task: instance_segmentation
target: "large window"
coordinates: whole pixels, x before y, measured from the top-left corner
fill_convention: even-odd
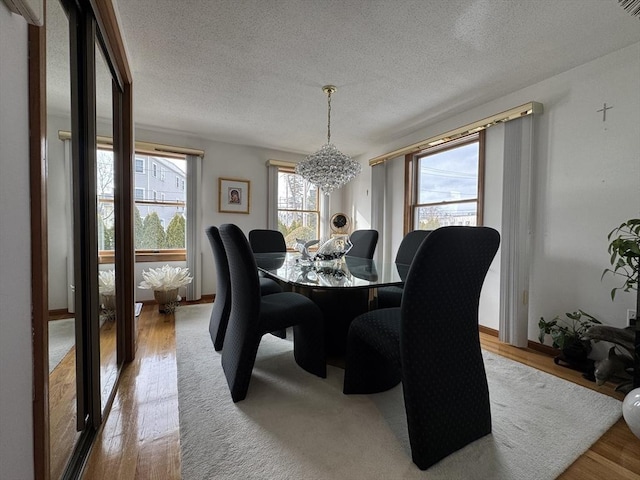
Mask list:
[[[135,203],[134,219],[135,225],[136,261],[155,261],[159,255],[172,256],[164,260],[184,260],[186,243],[186,211],[187,207],[185,183],[186,177],[186,159],[181,159],[152,155],[136,154],[135,161],[134,197]],[[113,213],[113,154],[111,150],[98,149],[98,197],[99,219],[98,226],[99,249],[106,262],[113,247],[114,230]]]
[[[408,230],[418,229],[431,230],[444,226],[453,225],[473,226],[482,224],[483,170],[484,148],[484,130],[452,142],[425,150],[408,158],[408,166],[410,191],[408,196],[407,207]]]
[[[296,174],[293,169],[278,167],[277,189],[278,193],[277,204],[278,228],[283,234],[288,248],[294,248],[297,239],[310,240],[319,238],[319,196],[317,187]]]

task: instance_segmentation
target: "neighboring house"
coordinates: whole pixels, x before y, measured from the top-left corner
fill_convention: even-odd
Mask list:
[[[136,202],[142,201],[183,203],[181,206],[173,205],[165,207],[146,205],[142,202],[136,205],[143,219],[152,211],[157,212],[164,228],[166,229],[174,215],[178,213],[185,215],[184,206],[186,199],[186,173],[173,162],[165,158],[146,155],[135,155],[135,184],[134,197]]]

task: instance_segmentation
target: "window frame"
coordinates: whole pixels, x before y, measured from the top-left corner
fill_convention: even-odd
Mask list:
[[[485,182],[485,150],[486,138],[485,129],[445,143],[416,152],[407,154],[405,158],[405,191],[404,234],[416,229],[415,224],[417,209],[430,206],[449,205],[476,202],[476,226],[483,225],[484,196]],[[422,158],[478,142],[478,172],[477,195],[475,199],[470,199],[423,203],[416,203],[419,196],[418,190],[419,180],[419,163]]]
[[[182,249],[171,248],[173,249],[135,249],[135,263],[155,262],[186,261],[187,254],[186,248]],[[140,204],[149,204],[167,206],[183,206],[187,209],[187,200],[185,196],[184,203],[177,201],[168,201],[160,198],[165,197],[161,191],[159,196],[157,190],[151,190],[156,200],[145,199],[144,194],[148,191],[143,187],[136,187],[134,178],[133,186],[134,190],[133,201],[133,207]],[[134,159],[133,170],[134,174],[147,174],[160,181],[157,170],[162,168],[156,161],[149,160],[153,167],[148,169],[144,168],[147,162],[143,160],[143,172],[136,171]],[[115,256],[113,250],[98,250],[98,264],[109,264],[114,262]],[[155,152],[151,153],[135,150],[135,156],[140,155],[148,157],[161,157],[186,160],[186,155],[174,154],[167,156]],[[143,190],[143,199],[138,199],[135,195],[135,191],[139,189]],[[112,151],[112,146],[100,144],[99,149]],[[181,180],[182,190],[185,191],[186,178]]]
[[[320,194],[320,189],[316,188],[316,210],[304,209],[280,208],[279,205],[279,198],[277,194],[275,199],[276,205],[276,219],[279,218],[279,213],[282,212],[306,213],[315,214],[317,218],[316,225],[316,238],[320,238],[320,223],[322,218],[320,208],[321,199]],[[276,176],[278,185],[276,187],[276,193],[279,189],[279,183],[280,173],[293,174],[302,177],[295,172],[295,167],[282,166],[278,165]],[[287,247],[287,251],[294,251],[294,249]]]

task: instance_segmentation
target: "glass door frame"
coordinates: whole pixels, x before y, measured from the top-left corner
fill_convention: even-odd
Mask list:
[[[99,298],[97,284],[97,240],[95,211],[95,180],[89,180],[95,172],[96,140],[95,95],[95,44],[100,41],[113,77],[113,117],[116,191],[114,202],[116,213],[116,273],[118,331],[117,352],[119,366],[133,359],[135,352],[133,251],[133,172],[132,79],[113,6],[111,0],[59,0],[69,14],[70,28],[72,91],[72,105],[74,173],[74,204],[83,206],[74,215],[74,226],[76,295],[76,314],[92,319],[77,331],[77,339],[82,373],[77,376],[82,385],[78,392],[78,426],[83,429],[63,478],[75,478],[79,475],[96,433],[109,409],[117,388],[117,380],[106,409],[102,410],[100,399],[98,319]],[[56,439],[49,439],[48,315],[48,255],[46,183],[47,179],[46,60],[45,21],[44,27],[29,25],[29,93],[31,213],[34,395],[33,410],[34,477],[45,480],[50,478],[50,442]]]

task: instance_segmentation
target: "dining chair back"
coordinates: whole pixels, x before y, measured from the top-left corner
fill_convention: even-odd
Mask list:
[[[478,321],[479,300],[485,277],[499,246],[499,232],[489,227],[440,227],[429,235],[418,249],[409,270],[400,307],[375,310],[359,316],[352,322],[349,330],[343,393],[373,393],[386,390],[402,382],[409,437],[413,461],[421,469],[425,469],[457,450],[491,432],[491,417],[488,387],[479,338]]]
[[[212,248],[216,273],[216,293],[210,320],[209,330],[215,350],[219,351],[223,348],[225,335],[231,306],[230,273],[226,252],[217,227],[211,226],[206,229],[206,233]],[[260,295],[267,295],[282,292],[282,288],[279,283],[269,278],[259,277]],[[282,330],[271,333],[281,338],[286,338],[286,330]]]
[[[252,253],[286,252],[286,243],[283,235],[279,230],[261,229],[254,229],[249,232],[249,241]]]
[[[430,230],[413,230],[406,234],[400,244],[395,259],[395,263],[410,265],[418,249],[424,240],[432,231]]]
[[[377,245],[378,237],[378,230],[356,230],[350,235],[349,239],[353,247],[347,252],[347,256],[372,259]]]
[[[220,227],[220,235],[227,254],[230,274],[231,296],[231,309],[222,352],[221,362],[234,402],[241,401],[246,397],[259,344],[263,334],[293,326],[293,342],[294,358],[298,365],[309,372],[322,377],[326,377],[323,318],[320,309],[310,300],[302,295],[290,291],[261,296],[257,266],[248,241],[243,232],[235,224],[225,224]]]
[[[410,265],[414,257],[417,250],[425,239],[432,231],[430,230],[414,230],[406,234],[401,242],[396,255],[395,264]],[[403,290],[402,286],[379,287],[378,292],[377,300],[379,308],[387,308],[400,306]]]
[[[224,340],[231,307],[230,273],[226,254],[218,228],[214,226],[211,226],[206,229],[206,233],[212,248],[216,273],[216,294],[210,319],[209,330],[214,347],[216,351],[220,351],[223,347]]]

